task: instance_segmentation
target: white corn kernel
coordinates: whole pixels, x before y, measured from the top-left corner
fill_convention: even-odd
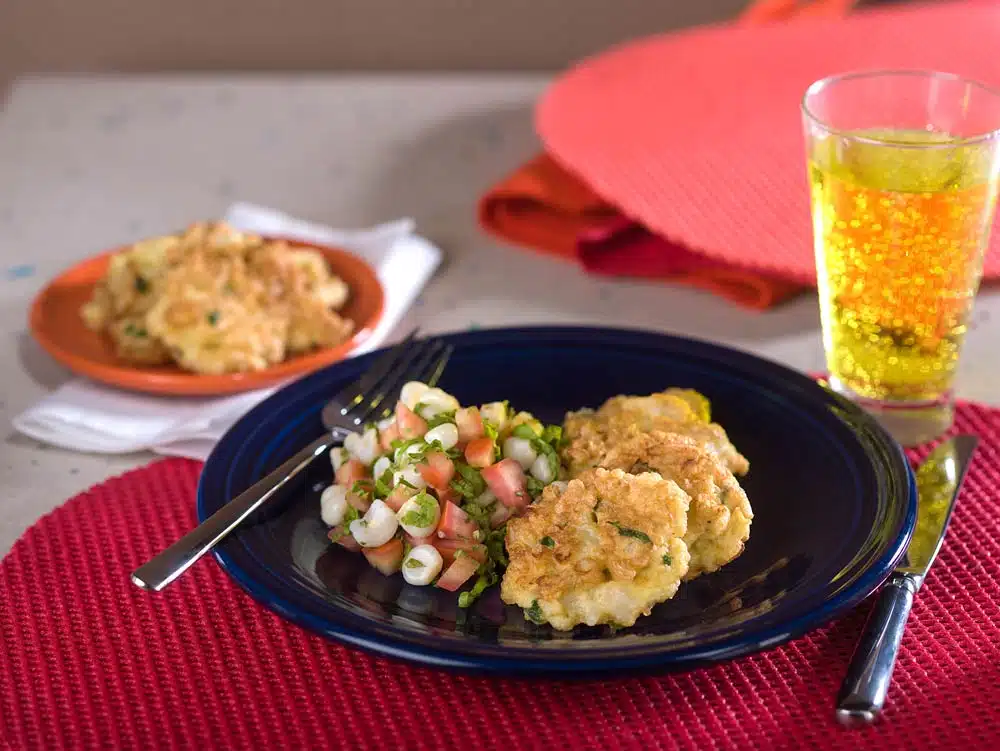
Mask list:
[[[487,489],[480,495],[472,500],[473,503],[481,507],[487,507],[496,502],[497,498],[493,492]]]
[[[480,412],[482,418],[490,423],[499,431],[503,431],[507,423],[507,406],[502,402],[493,402],[482,405]]]
[[[434,533],[440,519],[440,506],[434,498],[424,492],[405,501],[396,515],[397,520],[404,531],[417,538],[428,537]],[[413,517],[419,517],[423,523],[418,525],[411,522]],[[411,521],[405,521],[410,515]]]
[[[551,482],[555,479],[548,458],[543,455],[539,455],[530,466],[530,470],[531,475],[541,482],[547,484]]]
[[[438,414],[459,409],[460,405],[457,399],[438,388],[432,388],[422,395],[415,410],[419,412],[422,417],[428,419]]]
[[[373,476],[376,480],[380,479],[385,472],[391,467],[391,461],[388,456],[383,456],[376,460],[373,467]]]
[[[416,381],[406,382],[400,391],[400,400],[405,406],[412,410],[417,406],[421,399],[430,389],[426,384]]]
[[[332,527],[342,523],[348,506],[346,498],[347,494],[347,488],[339,485],[331,485],[322,492],[320,500],[322,521],[329,526]]]
[[[379,442],[377,433],[375,429],[369,428],[363,434],[351,433],[344,439],[344,447],[352,457],[356,459],[367,467],[371,466],[380,452]]]
[[[405,558],[402,565],[402,571],[404,579],[407,583],[417,586],[425,586],[433,582],[443,567],[443,560],[441,555],[432,545],[422,544],[413,548]]]
[[[423,477],[416,468],[412,466],[408,466],[401,470],[396,471],[393,476],[393,486],[397,485],[404,481],[415,488],[420,489],[426,488],[427,484]]]
[[[431,429],[425,434],[424,439],[426,443],[438,442],[444,450],[452,449],[458,442],[459,437],[456,425],[451,423],[443,423]]]
[[[334,472],[338,471],[342,465],[350,459],[348,452],[342,447],[336,447],[330,450],[330,456],[331,462]]]
[[[351,522],[349,531],[360,546],[372,548],[380,546],[388,542],[394,535],[398,527],[396,516],[392,509],[381,500],[376,499],[362,518]]]
[[[503,449],[504,458],[512,458],[520,464],[523,469],[527,470],[531,467],[538,457],[529,440],[512,436],[504,440]]]

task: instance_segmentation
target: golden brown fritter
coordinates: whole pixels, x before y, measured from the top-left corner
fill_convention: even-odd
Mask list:
[[[223,223],[196,223],[182,233],[143,241],[110,258],[108,270],[80,312],[88,328],[110,334],[120,357],[139,366],[173,361],[187,370],[213,374],[263,369],[285,359],[287,355],[338,345],[350,337],[354,324],[336,312],[346,303],[349,293],[345,282],[332,274],[320,252],[238,231]]]
[[[647,433],[637,433],[610,448],[600,462],[601,466],[633,473],[654,471],[678,484],[691,498],[685,541],[691,554],[691,563],[684,580],[717,570],[740,555],[748,538],[753,514],[748,498],[735,477],[710,451],[691,438],[677,434],[654,431]]]
[[[550,623],[555,629],[568,630],[579,624],[632,626],[638,617],[674,595],[688,567],[689,555],[682,538],[686,530],[689,499],[677,484],[654,473],[631,475],[618,470],[594,469],[569,482],[549,484],[538,501],[508,524],[506,543],[510,562],[502,581],[501,594],[505,602],[521,606],[530,620]]]
[[[590,467],[596,466],[611,447],[639,433],[657,430],[685,435],[699,442],[712,452],[735,474],[742,475],[748,471],[749,463],[735,448],[720,425],[710,422],[707,400],[697,392],[680,389],[667,389],[666,391],[648,396],[617,396],[607,400],[598,410],[584,410],[569,413],[564,424],[564,433],[567,443],[562,453],[572,476]]]

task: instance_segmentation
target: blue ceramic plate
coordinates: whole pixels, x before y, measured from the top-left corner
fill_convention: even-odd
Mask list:
[[[596,405],[620,393],[647,394],[671,386],[696,388],[710,398],[714,416],[752,465],[743,482],[755,512],[750,538],[743,555],[720,571],[683,585],[678,595],[626,630],[581,627],[567,634],[527,622],[518,608],[504,606],[495,587],[466,612],[458,608],[456,594],[406,584],[399,574],[387,578],[368,566],[363,557],[329,544],[319,514],[319,490],[332,479],[328,461],[318,461],[302,487],[216,551],[221,565],[250,595],[289,620],[335,640],[376,653],[438,667],[494,673],[560,676],[690,668],[766,649],[813,629],[851,608],[876,589],[902,555],[915,521],[915,488],[903,453],[873,419],[802,375],[753,356],[703,342],[640,331],[566,327],[477,331],[447,337],[457,348],[440,385],[466,404],[505,399],[547,421],[560,422],[566,410]],[[327,398],[369,366],[371,355],[330,366],[282,389],[254,409],[228,432],[207,461],[198,489],[198,514],[202,520],[321,433],[320,411]]]

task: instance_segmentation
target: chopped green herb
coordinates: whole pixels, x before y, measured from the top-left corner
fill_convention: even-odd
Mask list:
[[[421,568],[425,567],[425,564],[419,560],[415,558],[410,557],[404,562],[404,567],[409,568]]]
[[[483,422],[484,426],[484,430],[485,436],[489,438],[494,441],[496,441],[499,435],[497,429],[490,421],[484,420]]]
[[[540,545],[550,548],[554,548],[556,544],[553,538],[549,536],[544,536],[540,541]]]
[[[542,624],[545,622],[545,618],[537,600],[533,600],[531,607],[524,611],[527,619],[536,624]]]
[[[446,423],[455,423],[455,411],[450,411],[437,414],[427,420],[428,430]]]
[[[138,293],[143,294],[147,293],[149,290],[149,282],[142,276],[137,274],[135,280],[135,288]]]
[[[504,567],[508,565],[508,558],[506,554],[505,542],[506,532],[506,524],[504,524],[488,533],[484,542],[487,549],[488,555],[488,559],[494,561],[498,565]]]
[[[125,334],[131,336],[138,338],[145,338],[148,334],[147,330],[143,327],[139,327],[132,323],[128,323],[124,330]]]
[[[349,528],[352,521],[360,519],[360,514],[357,509],[352,506],[348,505],[344,518],[340,525],[331,528],[327,535],[332,542],[338,542],[341,538],[350,534]]]
[[[622,526],[620,523],[612,521],[611,523],[618,531],[621,536],[633,538],[652,545],[652,539],[644,532],[631,528]]]
[[[392,493],[392,487],[393,473],[391,468],[386,470],[380,477],[375,479],[374,487],[376,495],[381,498],[386,498]]]
[[[662,559],[663,564],[667,566],[671,566],[672,564],[672,559],[670,555],[668,554],[663,554]]]
[[[400,478],[397,484],[416,490],[416,486],[414,485],[403,477]]]
[[[207,314],[207,321],[210,325],[215,326],[219,319],[219,312],[215,310],[212,311]]]
[[[404,524],[418,528],[426,528],[430,527],[435,523],[439,508],[438,502],[426,492],[422,492],[410,499],[416,506],[416,508],[412,508],[404,514],[400,521]]]
[[[372,483],[368,480],[356,480],[351,487],[350,492],[362,497],[367,498],[372,494]]]
[[[526,482],[526,486],[529,494],[533,500],[537,499],[539,495],[544,491],[545,484],[540,481],[536,478],[532,476],[528,476]]]
[[[488,529],[490,512],[488,508],[479,505],[473,502],[466,502],[461,505],[461,509],[480,526],[481,529]]]
[[[538,435],[532,427],[527,424],[523,423],[516,426],[511,433],[512,436],[528,440],[533,440],[538,438]]]
[[[544,427],[541,437],[542,440],[556,447],[559,445],[562,439],[562,427],[558,425],[548,425]]]
[[[479,471],[466,463],[456,461],[454,464],[456,472],[456,476],[450,481],[450,486],[466,500],[473,500],[481,495],[486,489],[486,483]]]

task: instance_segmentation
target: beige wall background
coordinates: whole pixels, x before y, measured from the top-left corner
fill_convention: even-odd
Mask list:
[[[545,70],[561,68],[569,62],[625,39],[734,17],[749,0],[0,0],[0,73],[51,71],[272,70],[386,69]]]
[[[628,38],[733,18],[750,0],[0,0],[0,79],[22,72],[240,70],[551,70]]]

